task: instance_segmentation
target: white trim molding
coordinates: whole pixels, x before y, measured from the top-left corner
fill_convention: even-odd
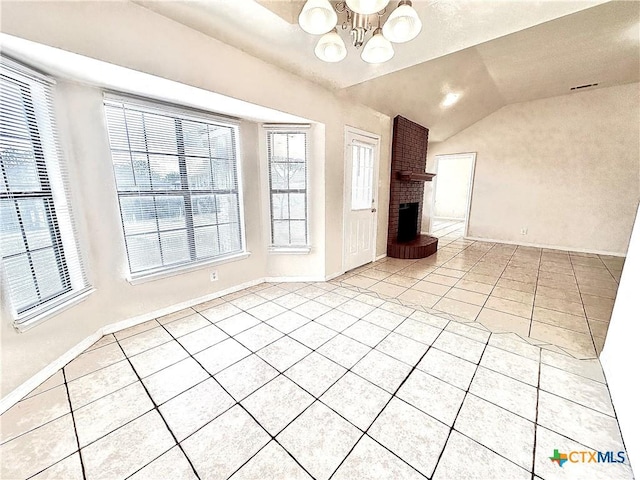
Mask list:
[[[468,236],[464,236],[463,239],[467,240],[505,244],[512,245],[517,245],[529,247],[550,249],[570,252],[587,253],[600,255],[604,255],[620,257],[625,257],[627,253],[614,252],[581,248],[544,244],[511,241]]]
[[[105,335],[113,333],[177,311],[197,305],[265,282],[264,277],[200,297],[144,314],[103,326],[70,349],[38,372],[0,400],[0,415],[8,410],[41,384]]]

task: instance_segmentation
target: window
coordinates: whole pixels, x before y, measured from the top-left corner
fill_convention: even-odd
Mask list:
[[[306,247],[308,243],[307,198],[307,159],[308,155],[307,140],[307,132],[298,130],[289,130],[276,129],[267,131],[267,150],[269,166],[270,203],[271,213],[271,243],[273,247]]]
[[[369,144],[363,144],[354,142],[351,146],[352,152],[352,187],[351,210],[358,210],[371,209],[373,196],[373,179],[374,167],[373,146]]]
[[[0,67],[0,254],[12,312],[17,325],[26,323],[88,290],[88,285],[83,269],[65,188],[67,182],[66,173],[61,164],[56,131],[53,117],[51,80],[3,57]]]
[[[150,104],[108,96],[104,101],[115,177],[130,271],[133,277],[170,269],[178,266],[227,257],[243,252],[236,152],[237,126],[203,115],[156,104]]]

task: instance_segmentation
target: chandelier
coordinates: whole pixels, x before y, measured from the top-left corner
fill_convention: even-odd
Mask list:
[[[339,16],[343,18],[341,25],[341,30],[349,30],[353,45],[358,49],[364,45],[361,55],[363,61],[374,64],[386,62],[392,58],[394,54],[392,43],[403,43],[414,39],[420,32],[422,24],[410,0],[400,0],[397,7],[392,11],[385,23],[381,27],[381,18],[386,12],[390,0],[348,0],[337,2],[334,8],[328,0],[307,0],[299,16],[299,25],[305,32],[316,35],[322,35],[315,48],[315,53],[318,58],[326,62],[339,62],[347,56],[347,49],[344,41],[337,31]],[[371,38],[366,42],[367,33],[373,29]]]

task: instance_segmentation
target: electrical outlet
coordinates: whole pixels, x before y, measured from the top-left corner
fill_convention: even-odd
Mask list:
[[[528,231],[527,227],[525,227],[521,228],[521,232],[520,230],[521,235],[527,235]]]
[[[216,271],[212,271],[210,275],[210,281],[213,282],[217,281],[219,279],[218,276],[218,272]]]

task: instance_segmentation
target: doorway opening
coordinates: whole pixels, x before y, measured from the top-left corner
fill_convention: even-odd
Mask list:
[[[476,156],[476,152],[459,154],[438,155],[435,159],[435,177],[431,204],[430,227],[429,231],[433,234],[440,236],[458,233],[462,236],[467,236],[469,231],[469,224]]]

